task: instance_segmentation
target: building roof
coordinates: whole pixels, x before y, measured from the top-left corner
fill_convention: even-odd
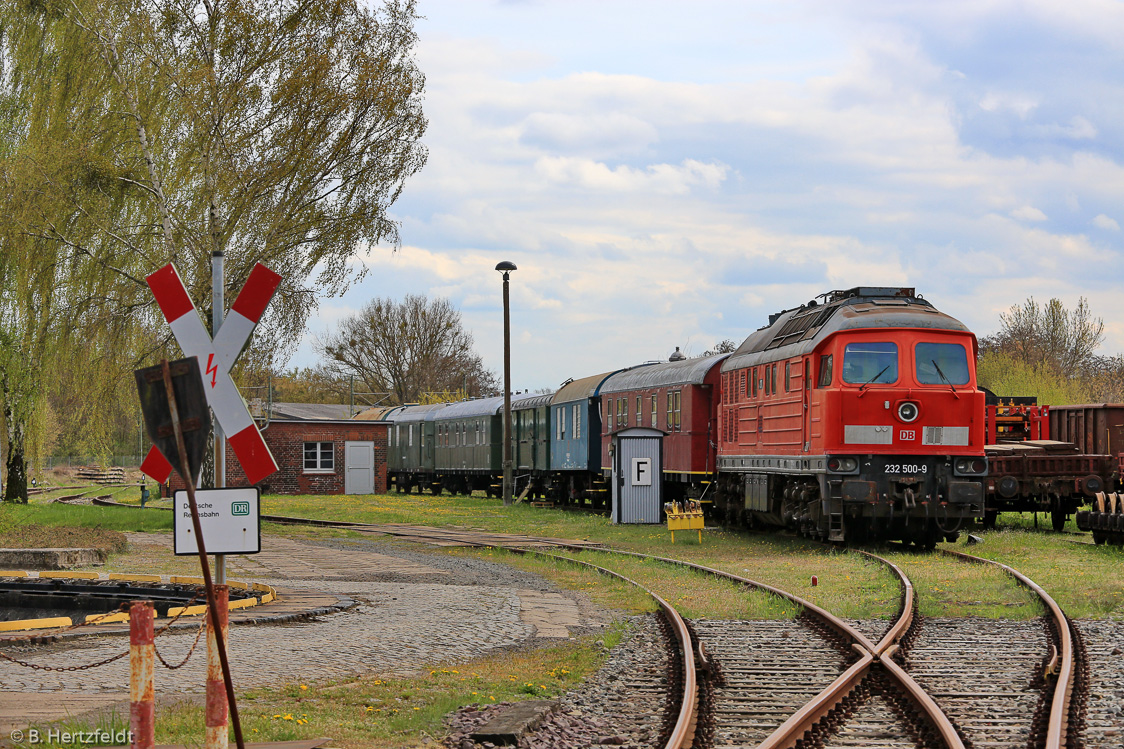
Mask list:
[[[349,420],[352,416],[352,410],[350,406],[343,404],[314,404],[273,402],[270,420],[327,421]]]

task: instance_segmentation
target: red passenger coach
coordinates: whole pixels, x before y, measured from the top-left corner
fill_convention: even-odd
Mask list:
[[[984,455],[983,392],[975,387],[976,338],[962,323],[940,312],[909,288],[859,288],[822,295],[824,300],[771,316],[770,325],[754,333],[722,365],[718,415],[718,466],[721,476],[716,503],[729,517],[792,527],[812,536],[832,540],[900,539],[930,548],[943,536],[952,539],[966,520],[983,517],[987,463]]]
[[[670,361],[637,367],[616,373],[607,379],[601,389],[602,411],[602,469],[606,476],[611,474],[612,459],[609,453],[613,434],[628,428],[647,427],[662,431],[662,468],[667,500],[701,496],[713,479],[716,468],[716,412],[720,365],[727,354],[688,359],[677,351]]]

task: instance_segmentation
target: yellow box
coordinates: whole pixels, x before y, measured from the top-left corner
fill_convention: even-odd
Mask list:
[[[668,530],[680,530],[703,529],[705,524],[703,515],[700,511],[699,513],[687,513],[674,515],[670,514],[667,517]]]

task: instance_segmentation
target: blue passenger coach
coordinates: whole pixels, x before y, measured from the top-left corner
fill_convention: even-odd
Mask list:
[[[565,502],[582,505],[588,502],[596,506],[603,506],[608,496],[609,484],[603,480],[600,469],[601,427],[600,391],[603,384],[610,376],[622,370],[612,371],[566,382],[555,394],[551,402],[551,432],[550,466],[555,484],[552,494]]]

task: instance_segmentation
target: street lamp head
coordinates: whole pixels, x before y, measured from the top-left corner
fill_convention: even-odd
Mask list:
[[[508,272],[517,270],[517,266],[513,263],[509,261],[502,261],[496,265],[495,270],[503,273],[503,277],[505,281],[508,280]]]

